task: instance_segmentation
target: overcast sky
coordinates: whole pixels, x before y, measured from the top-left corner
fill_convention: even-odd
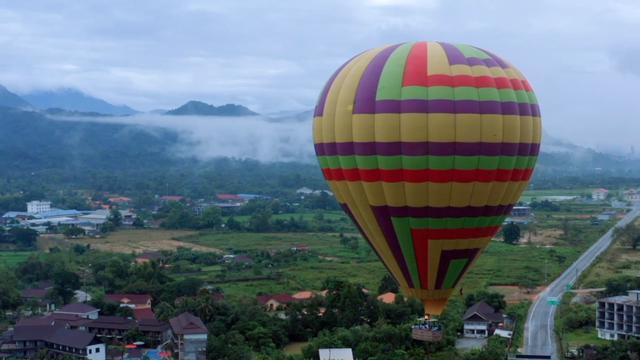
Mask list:
[[[375,46],[413,40],[435,40],[473,44],[497,53],[519,67],[532,84],[540,100],[545,129],[552,134],[601,149],[615,148],[626,151],[639,137],[640,129],[638,112],[640,76],[640,2],[607,0],[568,1],[546,0],[524,1],[367,0],[303,1],[199,1],[193,0],[113,1],[7,1],[0,1],[0,83],[17,92],[62,87],[73,87],[118,104],[126,104],[141,110],[175,107],[189,99],[198,99],[214,104],[241,103],[261,112],[310,109],[324,82],[337,67],[356,53]]]

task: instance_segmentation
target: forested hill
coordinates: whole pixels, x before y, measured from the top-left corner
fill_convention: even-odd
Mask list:
[[[186,143],[178,133],[168,129],[148,126],[76,121],[53,120],[38,112],[6,108],[0,108],[0,194],[38,187],[48,190],[70,188],[103,191],[158,194],[172,193],[196,197],[205,197],[221,192],[277,194],[305,186],[317,189],[327,189],[316,163],[263,163],[253,160],[220,158],[206,161],[177,155],[185,152],[175,150]],[[636,178],[640,178],[640,161],[596,152],[588,149],[576,147],[569,151],[543,152],[540,157],[533,182],[535,188],[615,186],[619,184],[637,186]]]
[[[128,192],[147,192],[153,194],[177,193],[194,197],[208,196],[222,192],[251,192],[276,194],[284,189],[294,189],[304,186],[316,188],[326,188],[316,164],[271,163],[263,164],[253,160],[219,159],[204,161],[172,155],[180,139],[177,133],[166,129],[106,123],[52,120],[39,113],[6,108],[0,108],[0,168],[2,172],[0,179],[0,193],[14,191],[41,186],[49,190],[59,188],[81,188],[101,191]]]

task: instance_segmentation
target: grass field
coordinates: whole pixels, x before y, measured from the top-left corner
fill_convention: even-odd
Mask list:
[[[196,234],[194,231],[174,230],[146,229],[144,230],[121,230],[111,233],[104,237],[100,238],[82,238],[69,241],[71,243],[89,244],[94,249],[111,252],[126,253],[149,251],[174,250],[180,247],[186,247],[201,251],[219,251],[212,247],[201,246],[179,240],[179,238],[191,235]]]
[[[607,281],[612,278],[625,275],[636,277],[640,277],[640,250],[634,250],[627,246],[623,246],[616,242],[599,257],[593,266],[584,272],[578,281],[581,288],[595,288],[604,287]],[[640,219],[635,223],[640,224]]]
[[[31,255],[35,252],[25,251],[2,251],[0,254],[0,267],[8,266],[6,267],[12,267],[21,262],[27,259]]]
[[[589,188],[579,188],[575,189],[559,189],[537,190],[527,190],[521,195],[520,201],[528,202],[535,198],[539,200],[544,197],[551,196],[580,196],[586,194],[591,194],[593,189]]]

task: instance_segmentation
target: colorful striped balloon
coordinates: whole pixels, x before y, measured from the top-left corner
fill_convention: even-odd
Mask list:
[[[313,133],[316,153],[324,175],[344,210],[354,221],[407,296],[418,298],[424,303],[426,314],[439,315],[444,308],[453,290],[495,234],[528,184],[538,155],[541,137],[541,121],[538,103],[529,83],[515,67],[492,53],[469,45],[456,45],[440,42],[414,42],[382,47],[366,51],[350,60],[336,71],[323,89],[315,109]]]

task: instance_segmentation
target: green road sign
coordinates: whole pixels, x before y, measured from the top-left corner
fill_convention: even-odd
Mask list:
[[[559,301],[558,297],[547,297],[547,301],[549,305],[551,305],[555,306],[560,304],[560,299]]]

